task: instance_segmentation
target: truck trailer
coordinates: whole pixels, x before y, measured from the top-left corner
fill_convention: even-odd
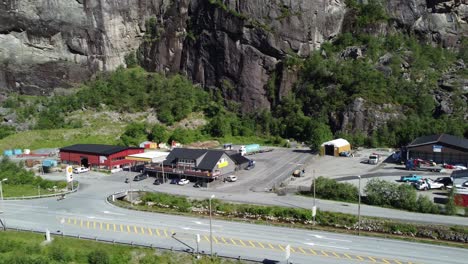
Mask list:
[[[260,151],[260,145],[258,144],[250,144],[248,145],[244,145],[240,147],[239,152],[243,156],[256,153]]]

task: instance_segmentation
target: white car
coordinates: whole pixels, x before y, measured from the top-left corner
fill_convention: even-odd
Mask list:
[[[227,177],[226,176],[226,180],[229,182],[233,182],[237,181],[237,177],[235,175],[231,175]]]
[[[189,183],[190,181],[187,179],[181,179],[180,181],[179,179],[178,185],[185,185]]]
[[[78,167],[73,169],[73,173],[77,174],[87,172],[89,171],[89,168],[83,167]]]
[[[415,184],[415,187],[419,190],[439,189],[441,189],[445,188],[445,185],[443,183],[432,181],[434,180],[428,179],[423,179]]]

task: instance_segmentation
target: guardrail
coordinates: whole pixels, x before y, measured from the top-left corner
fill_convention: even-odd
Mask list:
[[[57,231],[49,231],[51,235],[87,240],[105,243],[125,245],[129,246],[142,247],[161,250],[174,252],[185,253],[195,255],[199,255],[210,256],[210,252],[201,251],[197,252],[192,249],[179,247],[170,247],[158,246],[151,243],[142,243],[133,241],[125,240],[121,240],[109,239],[96,236],[86,236],[78,234],[68,234],[66,235],[59,230]],[[246,261],[254,263],[265,263],[265,259],[260,260],[256,259],[248,258],[240,256],[236,256],[221,254],[214,253],[215,256],[227,259],[242,261]],[[31,228],[32,229],[27,229],[19,227],[6,227],[6,231],[10,230],[20,232],[29,232],[41,234],[45,234],[47,231],[43,231]]]
[[[7,200],[26,200],[33,199],[46,198],[55,197],[68,194],[73,193],[78,191],[80,184],[79,186],[79,182],[76,187],[72,190],[51,194],[40,195],[32,196],[13,197],[5,197],[2,199]]]

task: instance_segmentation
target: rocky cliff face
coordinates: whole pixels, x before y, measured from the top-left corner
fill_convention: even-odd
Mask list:
[[[149,70],[167,72],[183,72],[190,78],[206,87],[220,89],[225,98],[242,102],[243,111],[248,112],[261,108],[268,108],[289,91],[297,78],[294,68],[287,67],[287,60],[299,57],[306,57],[323,42],[331,39],[342,31],[347,11],[343,0],[125,0],[4,0],[0,5],[0,89],[4,91],[17,91],[30,94],[48,94],[56,87],[66,87],[73,83],[89,79],[97,72],[111,70],[125,64],[125,57],[135,51],[141,64]],[[447,47],[457,46],[461,36],[468,35],[468,2],[464,0],[385,0],[387,10],[394,22],[392,27],[416,32],[430,41],[441,43]]]

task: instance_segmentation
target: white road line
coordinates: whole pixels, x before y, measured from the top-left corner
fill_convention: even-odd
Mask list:
[[[313,243],[303,243],[311,246],[331,247],[332,248],[344,249],[348,250],[351,248],[343,247],[335,246],[325,245]]]
[[[114,213],[109,211],[103,211],[104,214],[117,215],[124,216],[125,214],[118,213]]]
[[[313,236],[319,239],[323,239],[336,241],[345,242],[353,242],[350,240],[345,240],[339,239],[329,238],[319,235],[315,235],[309,234],[309,236]]]

